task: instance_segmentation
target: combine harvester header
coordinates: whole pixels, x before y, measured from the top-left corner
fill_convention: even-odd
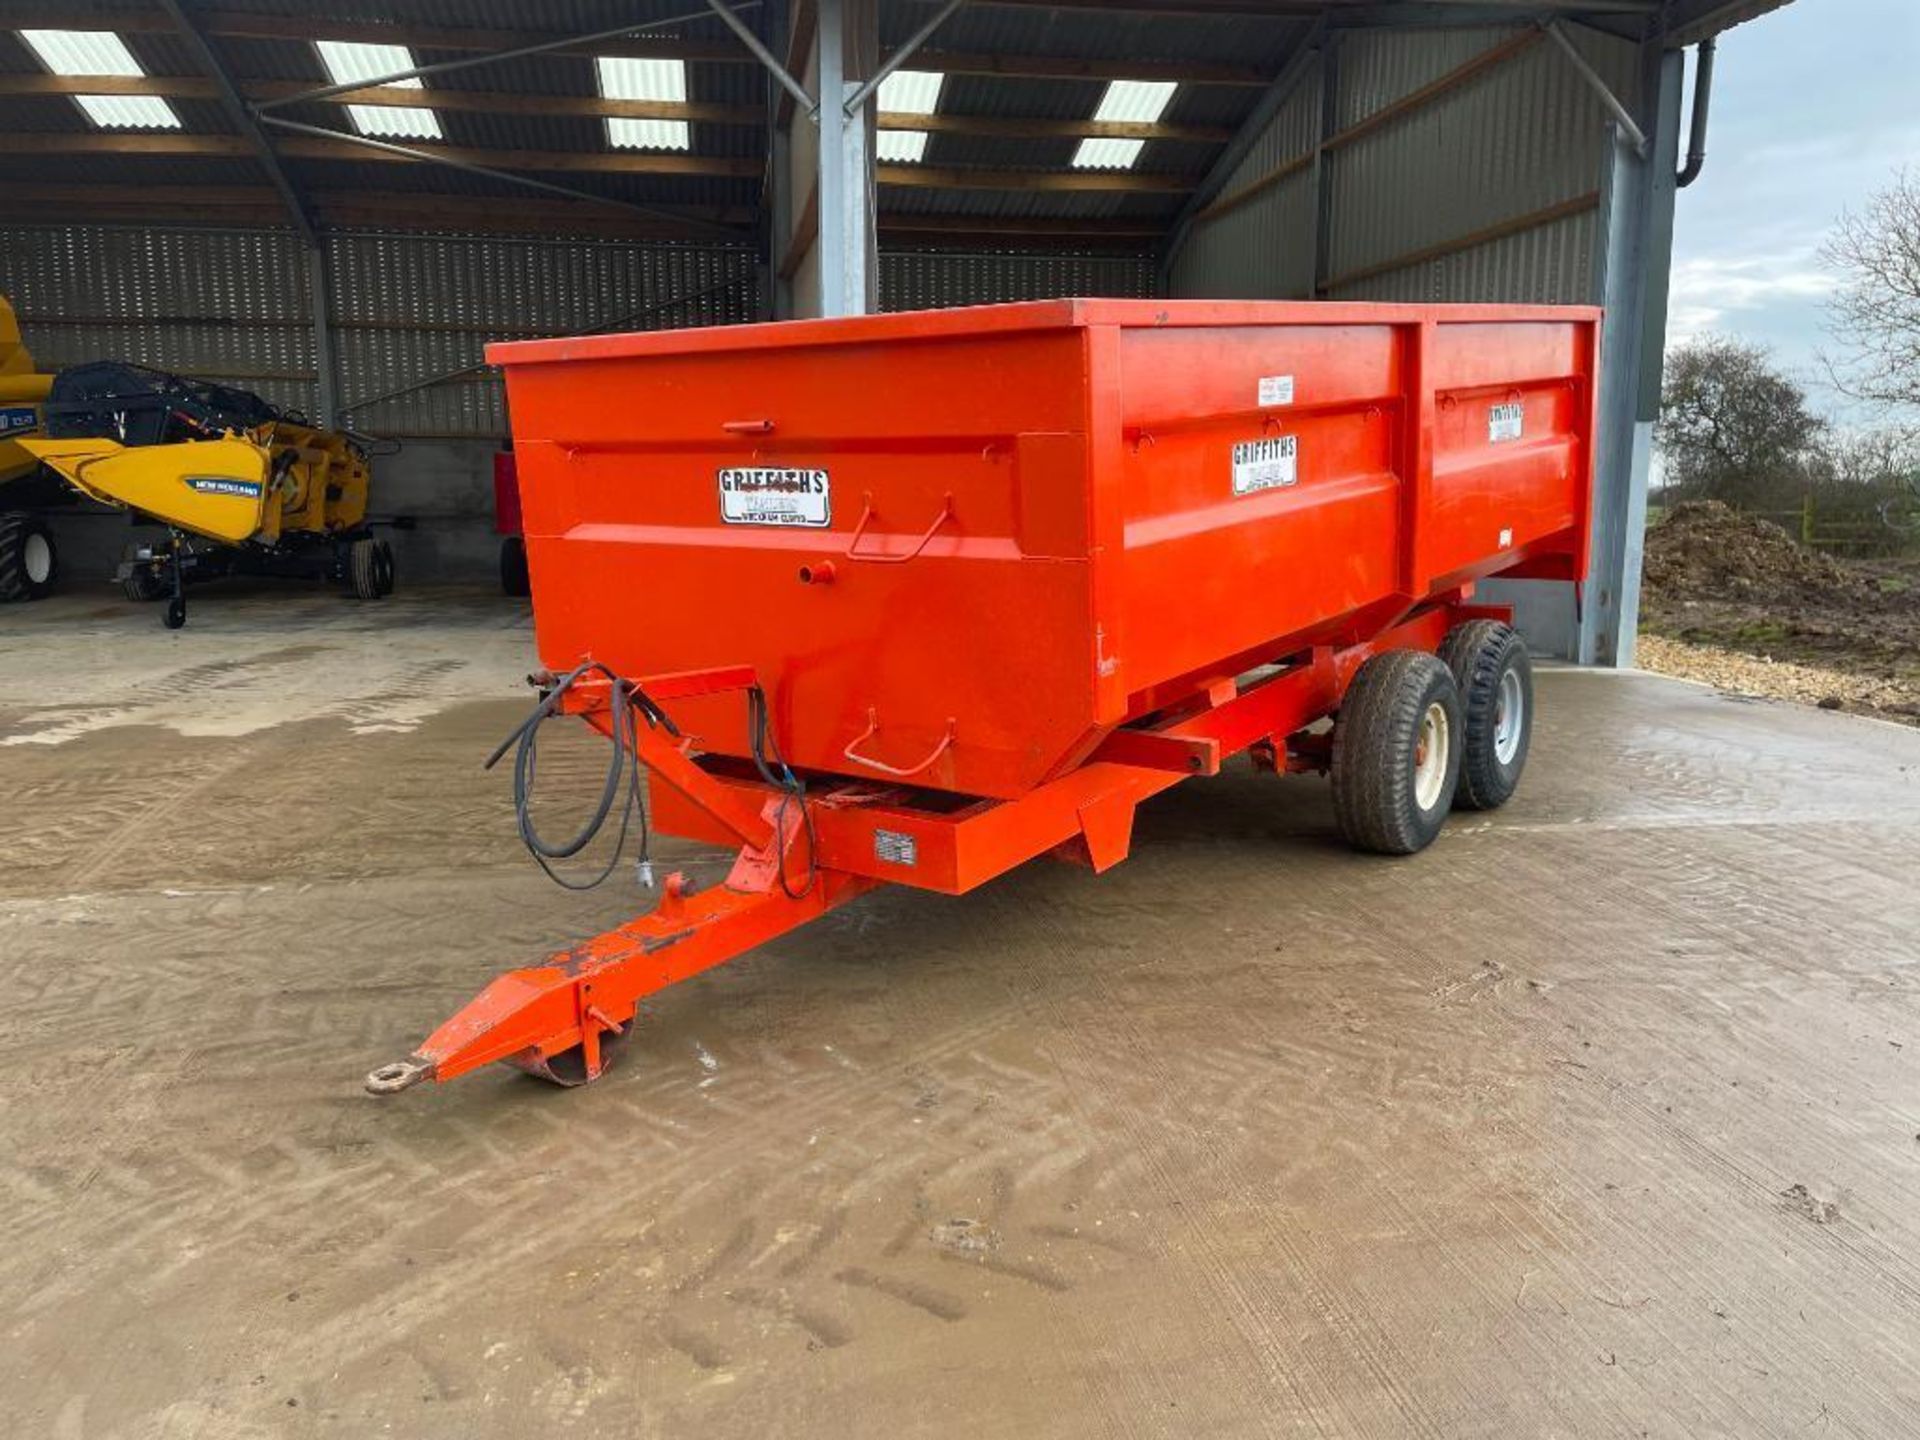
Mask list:
[[[1579,582],[1587,556],[1599,313],[1589,309],[1095,300],[492,345],[508,388],[545,693],[520,737],[523,781],[540,719],[577,713],[616,744],[602,818],[611,810],[623,754],[634,790],[644,767],[657,829],[739,848],[728,880],[702,891],[671,875],[653,913],[495,982],[410,1056],[368,1077],[381,1094],[502,1059],[566,1083],[595,1078],[644,997],[891,881],[957,895],[1046,852],[1105,869],[1125,858],[1138,803],[1245,750],[1263,769],[1329,771],[1340,829],[1361,849],[1407,854],[1429,843],[1454,805],[1491,808],[1508,798],[1524,763],[1533,701],[1526,653],[1503,610],[1473,603],[1474,584],[1492,574]],[[541,841],[522,809],[522,834],[544,862],[584,849]]]

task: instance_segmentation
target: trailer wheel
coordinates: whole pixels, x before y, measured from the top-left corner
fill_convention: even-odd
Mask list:
[[[503,538],[500,549],[500,576],[502,590],[507,596],[526,597],[530,595],[530,577],[523,536],[514,535]]]
[[[373,600],[381,597],[379,560],[377,542],[371,537],[363,536],[351,542],[348,554],[348,573],[354,596],[361,600]]]
[[[1457,809],[1492,810],[1504,804],[1515,792],[1527,759],[1534,708],[1530,660],[1524,641],[1509,624],[1481,619],[1458,626],[1447,634],[1438,652],[1454,676],[1464,711],[1461,778],[1453,801]]]
[[[51,592],[58,573],[58,557],[50,531],[44,522],[32,514],[17,512],[0,515],[0,602],[30,601],[43,598]]]
[[[1422,651],[1398,650],[1374,655],[1360,667],[1344,695],[1333,732],[1331,779],[1335,818],[1343,837],[1356,848],[1374,853],[1404,855],[1422,850],[1437,836],[1451,806],[1460,773],[1462,718],[1458,693],[1450,670],[1435,656]]]

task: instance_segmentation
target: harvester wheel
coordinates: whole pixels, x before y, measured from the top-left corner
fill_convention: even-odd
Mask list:
[[[1435,656],[1422,651],[1396,650],[1374,655],[1359,668],[1344,695],[1333,731],[1331,778],[1335,818],[1342,835],[1356,848],[1376,853],[1403,855],[1423,850],[1438,834],[1452,804],[1460,773],[1461,704],[1451,671]]]
[[[511,535],[502,539],[500,550],[500,575],[502,590],[507,596],[524,597],[530,596],[530,578],[524,540],[521,536]]]
[[[1531,665],[1525,642],[1511,626],[1492,620],[1476,620],[1456,627],[1446,635],[1438,653],[1455,677],[1464,713],[1461,777],[1454,799],[1456,809],[1491,810],[1504,804],[1516,790],[1528,756],[1533,708]]]
[[[0,513],[0,602],[28,601],[43,598],[51,592],[58,573],[57,553],[50,531],[43,521],[28,512]]]
[[[388,541],[381,539],[376,542],[377,566],[377,575],[379,586],[379,596],[384,597],[391,594],[395,587],[395,570],[392,549]]]
[[[363,536],[351,542],[348,557],[349,578],[354,596],[361,600],[379,599],[382,594],[378,542],[371,537]]]

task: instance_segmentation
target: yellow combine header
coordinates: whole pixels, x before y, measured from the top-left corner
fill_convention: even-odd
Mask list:
[[[380,598],[393,588],[392,554],[388,543],[371,535],[366,520],[370,474],[366,452],[352,436],[308,424],[248,391],[113,361],[70,367],[52,375],[34,374],[10,307],[0,299],[0,408],[17,390],[21,403],[0,411],[0,481],[43,465],[81,495],[167,526],[167,543],[136,548],[121,564],[118,578],[131,599],[169,598],[167,625],[185,623],[184,585],[232,573],[306,576],[343,582],[361,599]],[[0,516],[0,599],[5,593],[7,516]],[[51,583],[51,535],[37,525],[48,557],[46,583]]]

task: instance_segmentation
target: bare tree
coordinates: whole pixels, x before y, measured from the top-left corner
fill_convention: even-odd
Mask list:
[[[1672,353],[1667,360],[1657,438],[1663,457],[1668,488],[1680,497],[1718,499],[1749,507],[1789,501],[1804,490],[1810,453],[1825,431],[1825,422],[1809,411],[1804,390],[1776,369],[1766,348],[1725,337],[1697,338]]]
[[[1841,283],[1830,299],[1828,328],[1836,348],[1827,358],[1834,384],[1849,396],[1879,405],[1920,406],[1920,182],[1902,169],[1888,188],[1875,194],[1859,213],[1845,212],[1822,251],[1823,261],[1840,273]]]

